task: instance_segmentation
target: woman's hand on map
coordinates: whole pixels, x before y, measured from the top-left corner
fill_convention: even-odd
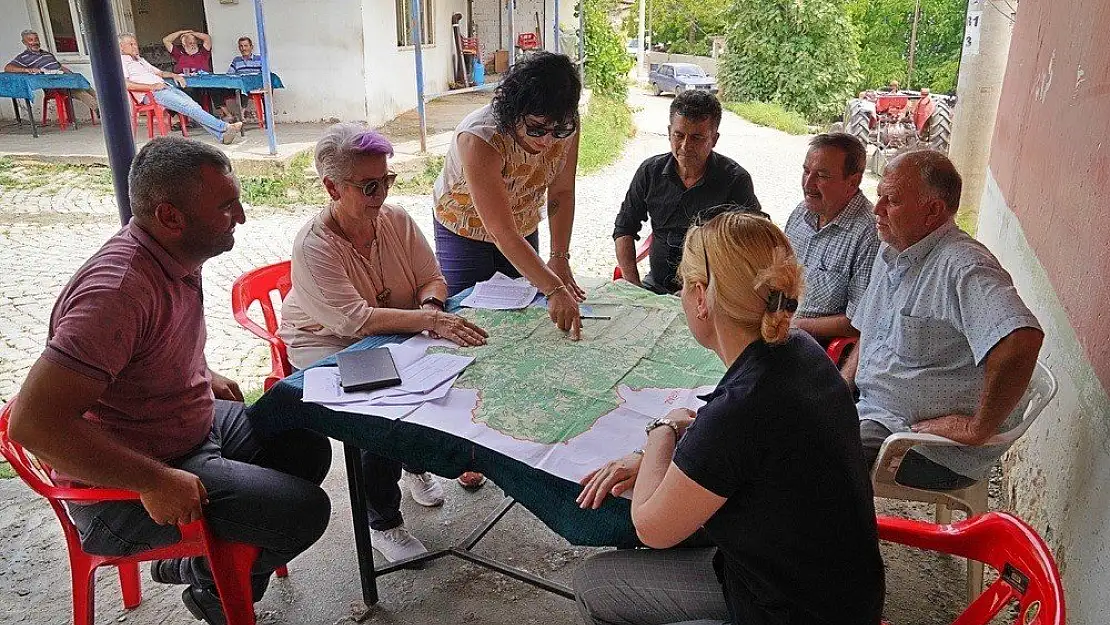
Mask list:
[[[429,332],[433,337],[447,339],[463,347],[478,346],[486,344],[488,336],[486,331],[462,317],[454,314],[436,311],[432,327]]]
[[[570,265],[569,258],[562,256],[552,257],[548,262],[548,266],[559,278],[576,301],[581,302],[586,300],[586,293],[575,281]]]
[[[565,288],[560,287],[548,296],[548,310],[550,319],[562,330],[569,333],[570,339],[576,341],[580,339],[581,333],[581,318],[578,301],[569,291],[569,287]]]
[[[585,487],[576,501],[584,509],[596,509],[600,507],[608,495],[619,496],[633,487],[636,481],[642,459],[642,455],[638,453],[630,453],[624,457],[611,461],[588,475],[579,482]]]

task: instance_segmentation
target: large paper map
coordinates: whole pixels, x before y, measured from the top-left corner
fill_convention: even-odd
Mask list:
[[[687,329],[678,298],[658,296],[624,282],[612,282],[591,290],[587,301],[591,314],[610,318],[583,320],[582,341],[572,342],[549,321],[546,309],[534,307],[513,311],[464,309],[459,313],[489,331],[489,344],[478,348],[433,347],[431,351],[447,351],[476,357],[445,398],[425,404],[404,419],[466,438],[564,478],[576,481],[603,462],[642,446],[646,422],[676,407],[699,407],[696,395],[712,388],[725,372],[716,355],[698,345]]]

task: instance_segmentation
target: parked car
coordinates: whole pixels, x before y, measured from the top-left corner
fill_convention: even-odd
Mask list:
[[[638,40],[633,38],[634,39],[628,39],[626,50],[628,54],[631,58],[636,58],[638,54]]]
[[[656,96],[664,92],[670,92],[676,95],[690,89],[704,90],[714,94],[718,92],[716,80],[697,65],[685,63],[665,63],[657,65],[652,65],[649,75],[649,82]]]

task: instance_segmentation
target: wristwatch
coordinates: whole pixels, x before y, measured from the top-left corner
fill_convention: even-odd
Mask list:
[[[682,435],[677,424],[672,420],[666,417],[661,417],[655,419],[648,424],[645,429],[646,434],[650,434],[655,429],[662,426],[666,426],[672,429],[678,439]]]
[[[433,296],[430,296],[423,299],[420,303],[421,307],[428,304],[436,305],[440,310],[445,310],[445,302]]]

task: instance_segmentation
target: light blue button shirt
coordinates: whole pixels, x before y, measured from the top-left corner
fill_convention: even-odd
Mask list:
[[[1017,294],[1011,278],[987,248],[949,222],[901,253],[884,243],[876,257],[869,288],[850,320],[860,332],[860,363],[855,380],[861,396],[857,406],[860,418],[879,422],[893,432],[909,431],[910,424],[953,413],[975,415],[984,383],[984,361],[991,348],[1015,330],[1027,327],[1040,329],[1039,323]],[[918,453],[962,475],[981,480],[1008,446],[983,447],[915,448]],[[1011,429],[1022,416],[1019,408],[1004,421],[999,431]]]

